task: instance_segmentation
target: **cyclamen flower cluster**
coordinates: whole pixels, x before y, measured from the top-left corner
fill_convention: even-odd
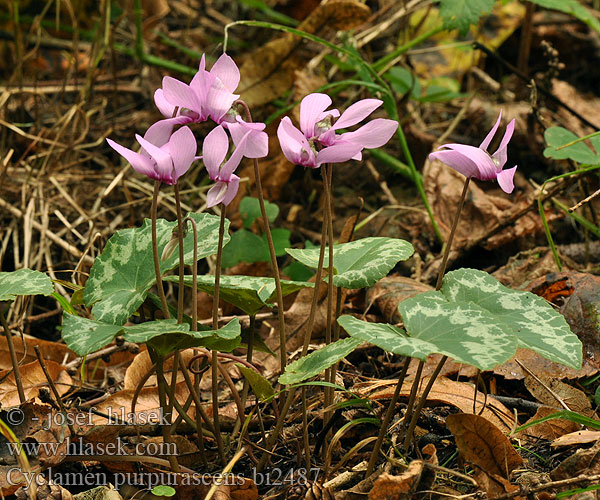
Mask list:
[[[207,206],[211,207],[220,203],[229,204],[238,192],[239,177],[234,174],[243,157],[258,158],[266,156],[268,151],[268,137],[264,131],[265,125],[261,123],[247,123],[231,108],[240,95],[234,94],[240,80],[240,72],[234,61],[224,53],[208,72],[205,68],[205,57],[201,58],[199,69],[189,85],[169,76],[163,78],[162,88],[156,90],[154,97],[155,103],[165,118],[152,125],[143,137],[135,135],[142,148],[138,153],[107,139],[108,143],[129,162],[136,171],[152,179],[172,185],[189,169],[194,160],[203,158],[210,178],[216,183],[207,193]],[[209,118],[217,125],[204,139],[201,156],[196,156],[197,141],[188,124],[206,122]],[[228,130],[235,148],[229,160],[225,161],[229,148],[229,140],[226,130]],[[177,131],[173,132],[175,125],[181,126]]]
[[[168,76],[163,78],[162,87],[156,90],[153,101],[165,118],[153,124],[143,136],[135,135],[141,147],[140,152],[133,151],[107,138],[108,144],[125,158],[136,171],[153,179],[173,186],[195,160],[202,158],[210,179],[215,182],[207,194],[207,207],[221,203],[228,205],[238,192],[240,178],[235,173],[243,157],[262,158],[268,154],[268,141],[264,123],[246,123],[233,107],[240,96],[234,93],[240,81],[240,72],[234,61],[224,53],[207,72],[204,55],[202,56],[198,71],[189,84]],[[282,118],[277,133],[283,153],[290,162],[315,169],[325,163],[340,163],[352,159],[361,160],[363,148],[377,148],[387,143],[398,127],[398,121],[378,117],[353,131],[336,133],[361,122],[383,103],[377,99],[364,99],[349,106],[342,114],[336,109],[328,109],[333,102],[327,94],[313,93],[302,99],[300,107],[300,129],[296,128],[289,117]],[[509,123],[498,151],[490,156],[486,150],[498,128],[502,114],[479,148],[458,144],[446,144],[440,148],[448,148],[431,154],[429,159],[438,159],[467,176],[487,180],[496,179],[503,190],[509,193],[513,190],[513,178],[516,167],[502,171],[507,158],[506,149],[514,129],[514,120]],[[202,156],[196,156],[198,142],[188,124],[204,122],[210,119],[217,125],[203,140]],[[229,135],[233,141],[234,151],[226,161],[230,146]]]

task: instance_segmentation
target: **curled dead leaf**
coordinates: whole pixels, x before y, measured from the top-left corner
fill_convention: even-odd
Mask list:
[[[446,420],[447,426],[454,436],[457,447],[464,459],[474,464],[490,475],[497,475],[507,480],[512,471],[523,464],[522,458],[514,449],[509,440],[500,429],[484,417],[478,415],[462,413],[448,416]]]

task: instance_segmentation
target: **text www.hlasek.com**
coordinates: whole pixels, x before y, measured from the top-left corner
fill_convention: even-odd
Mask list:
[[[133,450],[128,450],[120,437],[116,437],[116,441],[105,443],[95,443],[85,442],[82,437],[72,440],[67,436],[66,441],[62,443],[54,442],[24,442],[6,443],[8,450],[11,455],[16,457],[23,452],[28,456],[54,456],[58,455],[81,456],[91,457],[105,455],[117,456],[134,455],[166,456],[178,454],[177,450],[176,443],[155,442],[143,443],[137,443],[133,445]]]

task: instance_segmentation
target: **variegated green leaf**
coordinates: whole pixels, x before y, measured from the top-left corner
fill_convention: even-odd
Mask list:
[[[54,290],[54,286],[49,276],[41,272],[29,269],[21,269],[11,272],[0,272],[0,301],[13,300],[16,296],[33,295],[50,295]]]
[[[579,370],[582,364],[582,345],[580,340],[570,329],[564,317],[559,313],[544,299],[532,293],[514,290],[506,287],[486,272],[473,269],[459,269],[445,275],[441,291],[450,303],[474,303],[488,311],[517,338],[518,347],[531,349],[546,358]]]
[[[370,237],[343,244],[334,245],[334,285],[350,289],[355,289],[372,286],[380,279],[386,276],[393,267],[400,261],[408,259],[414,252],[413,246],[405,240],[385,237]],[[287,253],[297,260],[309,267],[318,268],[319,248],[309,249],[286,249]],[[325,259],[326,267],[328,260],[328,248],[326,248]]]
[[[278,379],[279,383],[285,385],[295,384],[319,374],[348,355],[358,347],[363,341],[350,337],[330,344],[311,353],[287,365],[285,371]]]
[[[158,353],[164,356],[177,349],[205,346],[210,343],[221,341],[231,342],[237,340],[235,347],[239,346],[240,328],[239,320],[236,318],[218,330],[205,330],[198,332],[191,332],[187,323],[177,324],[175,319],[150,321],[137,325],[123,326],[108,324],[103,322],[65,313],[63,319],[62,337],[68,347],[81,356],[97,351],[113,341],[116,336],[120,334],[128,341],[138,343],[150,343]]]
[[[266,306],[271,307],[276,298],[275,278],[232,275],[222,275],[220,281],[220,289],[219,293],[220,299],[239,308],[249,315],[253,315]],[[314,283],[281,280],[282,293],[284,297],[305,287],[314,287]],[[205,276],[198,276],[198,289],[211,294],[214,292],[214,276],[209,275]],[[186,275],[183,282],[188,286],[192,286],[192,276]],[[164,280],[176,282],[180,279],[176,276],[167,276]]]
[[[151,221],[146,219],[141,228],[124,229],[116,232],[107,243],[101,255],[96,259],[85,286],[84,299],[87,306],[94,306],[92,312],[96,319],[105,323],[122,325],[144,300],[148,291],[155,283],[155,276],[152,252]],[[219,218],[208,214],[195,214],[187,214],[196,221],[198,232],[198,258],[204,258],[217,252]],[[159,219],[157,225],[158,252],[161,257],[164,249],[171,239],[173,230],[178,223]],[[178,252],[176,247],[161,259],[160,268],[163,273],[178,266]],[[184,241],[185,263],[190,265],[193,257],[193,233],[189,230]],[[230,239],[227,233],[228,221],[225,230],[225,243]]]

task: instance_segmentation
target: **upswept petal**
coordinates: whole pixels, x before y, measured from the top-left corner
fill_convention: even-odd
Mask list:
[[[339,136],[339,141],[350,142],[361,144],[363,148],[371,149],[380,147],[387,143],[398,128],[398,122],[394,120],[379,118],[371,121],[354,131],[344,133]]]
[[[224,161],[229,148],[229,141],[226,133],[222,126],[216,126],[205,138],[203,144],[203,161],[211,179],[216,180],[219,175],[220,166]]]
[[[221,168],[219,173],[219,177],[221,180],[228,181],[231,176],[236,169],[239,165],[245,151],[248,138],[250,137],[251,131],[248,131],[242,138],[239,142],[237,146],[229,159]]]
[[[301,102],[300,107],[300,129],[307,139],[311,138],[315,135],[314,128],[319,118],[323,114],[327,107],[332,104],[332,100],[328,95],[319,93],[308,94]]]
[[[244,156],[248,158],[261,158],[267,156],[268,152],[268,135],[263,131],[265,128],[265,123],[245,123],[238,115],[238,120],[234,123],[227,123],[227,127],[230,133],[234,143],[237,146],[245,134],[249,131],[252,133],[246,142]]]
[[[216,80],[216,78],[208,72],[204,70],[199,70],[193,78],[190,84],[190,88],[194,91],[198,98],[201,104],[205,106],[207,101],[210,89]],[[203,116],[203,119],[206,119],[206,116]],[[206,111],[204,114],[206,115]]]
[[[230,204],[233,200],[238,192],[239,186],[240,177],[232,173],[227,184],[227,188],[224,196],[221,202],[226,206]]]
[[[498,173],[497,178],[498,183],[503,191],[509,194],[514,190],[514,180],[513,180],[517,167],[518,166],[508,169],[502,171]]]
[[[338,163],[347,161],[351,159],[361,151],[362,147],[360,144],[348,142],[346,143],[341,143],[324,148],[317,153],[316,160],[316,165],[319,166],[325,163]]]
[[[220,56],[209,72],[221,80],[227,90],[234,92],[238,85],[240,80],[240,73],[237,66],[231,57],[224,53]]]
[[[314,155],[306,138],[292,123],[290,118],[286,116],[281,121],[278,127],[277,134],[284,156],[292,163],[305,166],[316,167],[316,161]],[[303,150],[307,153],[302,154]]]
[[[497,159],[497,168],[499,172],[505,164],[507,160],[507,147],[509,142],[512,137],[514,131],[515,123],[515,118],[507,125],[505,133],[503,137],[500,145],[496,152],[491,156]]]
[[[183,127],[174,132],[169,141],[169,149],[172,159],[174,170],[174,181],[177,182],[178,178],[187,172],[195,158],[197,148],[197,144],[193,133],[189,127]]]
[[[480,148],[487,151],[488,148],[494,136],[498,129],[499,125],[501,121],[502,113],[502,109],[501,109],[497,120],[494,126],[493,127],[482,142],[479,147]]]
[[[365,119],[368,116],[384,102],[378,99],[365,99],[357,102],[348,107],[341,115],[330,130],[336,130],[354,125]]]
[[[109,145],[129,162],[136,172],[147,176],[158,181],[158,176],[154,169],[154,162],[149,158],[139,153],[133,151],[121,145],[110,139],[106,139]]]
[[[163,116],[167,118],[171,118],[176,106],[170,103],[165,97],[162,88],[160,88],[155,91],[154,96],[154,100],[157,107]]]
[[[216,123],[221,123],[226,113],[230,110],[232,105],[240,96],[232,93],[226,89],[220,81],[215,79],[207,94],[206,103],[206,115],[210,116]]]
[[[137,134],[136,133],[136,138],[143,148],[145,149],[155,162],[155,166],[154,168],[158,175],[160,180],[168,184],[173,184],[174,182],[173,162],[171,157],[169,151],[156,146]],[[168,149],[167,144],[162,147]]]
[[[467,177],[477,177],[479,172],[477,164],[468,157],[465,156],[461,153],[451,150],[445,150],[441,151],[437,151],[429,154],[429,160],[432,161],[437,159]]]
[[[226,194],[228,186],[226,182],[222,181],[217,181],[209,190],[207,193],[207,208],[211,208],[221,202],[224,198]]]
[[[158,121],[149,127],[143,137],[149,142],[159,147],[160,147],[167,143],[172,133],[173,128],[175,125],[186,124],[193,120],[187,116],[177,116],[174,118],[170,118]]]
[[[188,85],[172,77],[165,76],[162,83],[163,94],[166,100],[173,105],[188,109],[196,112],[201,115],[202,113],[202,104],[196,92]]]
[[[444,147],[454,151],[471,160],[477,166],[477,173],[473,176],[480,180],[491,180],[495,179],[498,171],[493,159],[488,153],[481,149],[473,146],[460,144],[446,144],[440,147]]]

